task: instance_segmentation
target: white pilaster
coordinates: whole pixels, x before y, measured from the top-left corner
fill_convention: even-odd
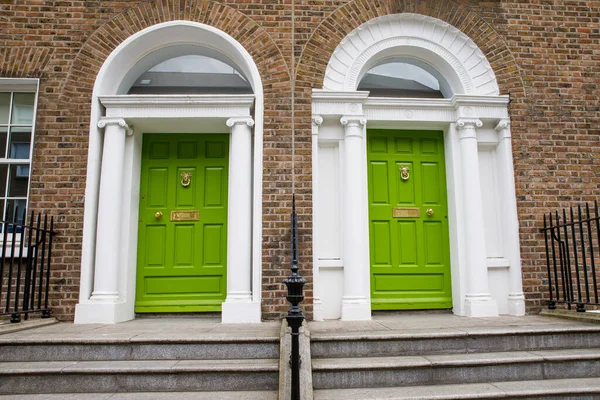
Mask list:
[[[371,320],[370,293],[370,272],[368,255],[369,247],[368,231],[366,218],[356,218],[357,215],[368,215],[367,190],[365,179],[366,175],[366,153],[365,132],[366,118],[362,116],[343,116],[340,121],[345,130],[344,145],[342,210],[343,214],[343,248],[344,270],[344,294],[342,300],[342,320]]]
[[[465,253],[467,281],[465,299],[465,316],[476,317],[498,316],[497,302],[491,298],[489,291],[485,241],[482,196],[479,172],[478,150],[476,129],[483,125],[479,119],[463,118],[455,122],[459,135],[462,185],[463,193],[463,212],[466,242],[464,247]]]
[[[252,196],[252,127],[255,123],[251,117],[235,117],[227,120],[226,124],[231,130],[230,145],[228,221],[228,245],[227,296],[225,301],[222,305],[222,323],[233,323],[260,322],[260,306],[252,302],[251,277],[251,263]]]
[[[120,309],[123,302],[122,293],[119,293],[120,247],[122,224],[122,211],[123,178],[122,174],[124,163],[126,136],[134,133],[123,118],[102,118],[98,123],[98,127],[104,130],[104,138],[101,169],[99,198],[98,203],[98,214],[106,217],[98,219],[96,237],[93,290],[89,301],[78,304],[75,318],[77,323],[115,323],[129,318],[121,317],[126,314]]]
[[[319,219],[316,217],[313,218],[313,317],[315,321],[323,321],[323,314],[320,287],[320,274],[318,258],[319,256],[319,243],[318,230]],[[323,121],[322,117],[318,115],[312,115],[312,164],[313,212],[314,217],[317,212],[319,182],[318,177],[318,156],[319,152],[318,139],[319,128]]]
[[[510,120],[504,119],[497,124],[498,138],[497,152],[499,171],[500,198],[501,215],[503,215],[503,225],[502,229],[504,248],[506,257],[509,261],[509,279],[508,312],[510,315],[521,316],[525,315],[525,299],[522,287],[522,277],[520,253],[519,230],[514,175],[510,126]]]

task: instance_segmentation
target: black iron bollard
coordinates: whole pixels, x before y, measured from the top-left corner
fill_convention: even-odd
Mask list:
[[[287,322],[291,329],[291,353],[290,357],[291,377],[291,400],[300,400],[300,367],[301,361],[299,351],[299,329],[304,321],[304,316],[299,306],[300,302],[304,299],[303,290],[303,286],[307,281],[298,274],[299,267],[298,264],[298,230],[297,217],[295,211],[295,194],[292,202],[291,252],[291,275],[282,282],[287,286],[288,291],[287,300],[292,304],[286,317]]]

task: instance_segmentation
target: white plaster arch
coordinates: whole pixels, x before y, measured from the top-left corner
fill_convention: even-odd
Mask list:
[[[126,298],[114,310],[103,315],[88,316],[92,313],[104,313],[88,307],[93,290],[98,220],[104,217],[98,215],[103,147],[103,136],[98,124],[105,115],[105,109],[100,99],[118,95],[123,95],[138,76],[153,65],[178,55],[195,54],[205,54],[237,66],[248,80],[254,92],[254,106],[247,106],[247,99],[241,99],[242,109],[253,110],[254,126],[252,162],[252,221],[251,225],[252,255],[251,265],[252,309],[247,313],[254,322],[260,322],[261,280],[261,248],[262,214],[261,209],[264,96],[261,76],[252,56],[239,42],[225,32],[205,24],[190,21],[176,20],[153,25],[130,36],[115,48],[104,62],[95,80],[92,96],[88,158],[86,183],[80,292],[75,318],[76,322],[117,322],[134,318],[132,286],[124,284],[119,287]],[[232,110],[230,117],[242,117],[247,114],[240,113],[239,105],[226,96],[219,98],[207,105],[201,100],[196,101],[189,96],[171,101],[179,104],[182,112],[202,114],[214,110]],[[129,266],[136,256],[129,251],[121,251],[121,262]],[[137,236],[137,228],[130,222],[122,221],[125,234]],[[174,107],[158,100],[155,95],[150,101],[155,110],[157,106],[172,111]],[[134,152],[139,150],[132,151],[131,159],[125,159],[125,165],[139,163]],[[123,186],[134,185],[135,180],[125,175]],[[122,204],[136,215],[137,204]],[[144,99],[138,102],[142,107],[135,110],[143,113]],[[132,142],[126,146],[135,148],[138,144]],[[130,198],[123,198],[131,203],[137,201]],[[136,169],[134,165],[132,169],[135,175]]]
[[[324,90],[339,91],[354,91],[365,73],[379,62],[391,57],[409,57],[428,64],[439,72],[448,82],[454,94],[485,95],[499,95],[499,89],[495,75],[488,61],[476,44],[467,36],[459,30],[446,22],[427,16],[409,13],[385,15],[368,21],[352,31],[347,37],[343,39],[334,52],[327,66],[323,86]]]

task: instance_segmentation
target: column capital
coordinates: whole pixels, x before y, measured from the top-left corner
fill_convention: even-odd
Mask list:
[[[249,116],[245,116],[247,117],[233,117],[229,118],[226,122],[226,124],[229,128],[233,128],[236,124],[239,125],[245,124],[249,127],[255,126],[254,125],[254,120]]]
[[[498,123],[495,128],[495,130],[500,131],[506,129],[508,129],[510,126],[510,120],[508,119],[501,119]]]
[[[345,136],[362,136],[363,127],[365,126],[367,121],[364,116],[345,116],[341,117],[340,122],[345,129]]]
[[[98,128],[104,129],[107,126],[113,125],[117,125],[125,130],[127,136],[131,136],[133,134],[133,130],[131,126],[128,125],[126,121],[122,118],[118,118],[102,117],[98,122],[97,124]]]
[[[459,118],[456,122],[456,124],[459,130],[466,129],[474,129],[482,127],[483,124],[482,121],[476,118]]]
[[[456,126],[459,132],[460,139],[469,138],[476,138],[476,128],[480,128],[483,124],[482,121],[476,118],[461,118],[456,121]]]
[[[500,141],[507,138],[511,138],[510,127],[510,120],[508,119],[503,119],[498,122],[498,123],[495,128],[495,130],[499,132],[499,141]]]
[[[319,115],[313,115],[312,118],[312,135],[318,135],[319,128],[320,126],[323,122],[323,117]]]

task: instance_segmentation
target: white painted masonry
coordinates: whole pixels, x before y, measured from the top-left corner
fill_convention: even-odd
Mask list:
[[[228,265],[226,301],[222,305],[222,322],[229,323],[256,322],[255,308],[252,303],[251,276],[251,259],[252,187],[251,183],[252,173],[252,134],[251,129],[255,121],[249,117],[235,117],[227,120],[226,125],[231,129],[230,154],[230,166],[228,186],[228,246],[227,255]],[[260,321],[260,312],[257,319]]]
[[[460,168],[463,185],[463,199],[465,235],[468,242],[467,250],[465,254],[465,271],[467,275],[467,283],[465,297],[465,315],[472,316],[498,316],[497,303],[489,295],[487,271],[484,219],[480,178],[480,170],[477,140],[477,128],[481,128],[484,124],[478,119],[461,118],[456,123],[460,146]]]
[[[413,14],[388,15],[369,21],[349,34],[339,45],[329,62],[322,90],[313,90],[313,121],[320,121],[313,129],[313,164],[315,217],[314,230],[314,272],[315,319],[360,320],[370,318],[368,206],[367,197],[366,128],[403,129],[435,129],[444,131],[449,217],[453,310],[455,314],[475,317],[497,315],[501,312],[513,315],[524,315],[524,297],[522,292],[520,255],[508,110],[509,97],[500,95],[494,73],[484,55],[470,39],[457,29],[437,19]],[[367,92],[355,91],[365,72],[382,61],[397,57],[413,59],[440,78],[445,99],[369,98]],[[341,210],[342,218],[330,211],[335,207]],[[481,179],[482,172],[493,174],[487,179]]]
[[[240,273],[240,280],[228,280],[227,297],[223,307],[222,320],[230,322],[260,322],[261,283],[262,179],[263,94],[261,76],[249,53],[232,37],[210,26],[188,21],[172,21],[149,27],[133,35],[118,46],[105,61],[97,77],[93,91],[85,204],[80,296],[75,315],[75,323],[114,323],[134,319],[134,312],[140,167],[143,133],[226,133],[232,127],[230,147],[236,154],[230,154],[230,179],[237,180],[236,193],[230,193],[228,209],[245,213],[243,218],[228,218],[228,232],[237,232],[228,238],[228,257],[232,257],[231,243],[241,246],[242,252],[228,262],[228,277]],[[185,54],[207,55],[234,66],[245,75],[253,89],[255,95],[154,95],[138,96],[125,94],[135,79],[143,72],[162,61]],[[131,136],[125,136],[126,127],[130,128]]]
[[[341,315],[341,320],[370,320],[371,316],[370,310],[369,269],[365,269],[364,265],[369,263],[369,251],[368,242],[363,242],[366,234],[368,238],[368,222],[363,218],[354,218],[353,214],[358,210],[368,209],[366,170],[363,166],[366,162],[365,152],[366,120],[363,115],[344,116],[339,120],[344,128],[344,137],[343,144],[344,148],[343,201],[342,205],[344,237],[343,241],[344,275],[344,285]]]

